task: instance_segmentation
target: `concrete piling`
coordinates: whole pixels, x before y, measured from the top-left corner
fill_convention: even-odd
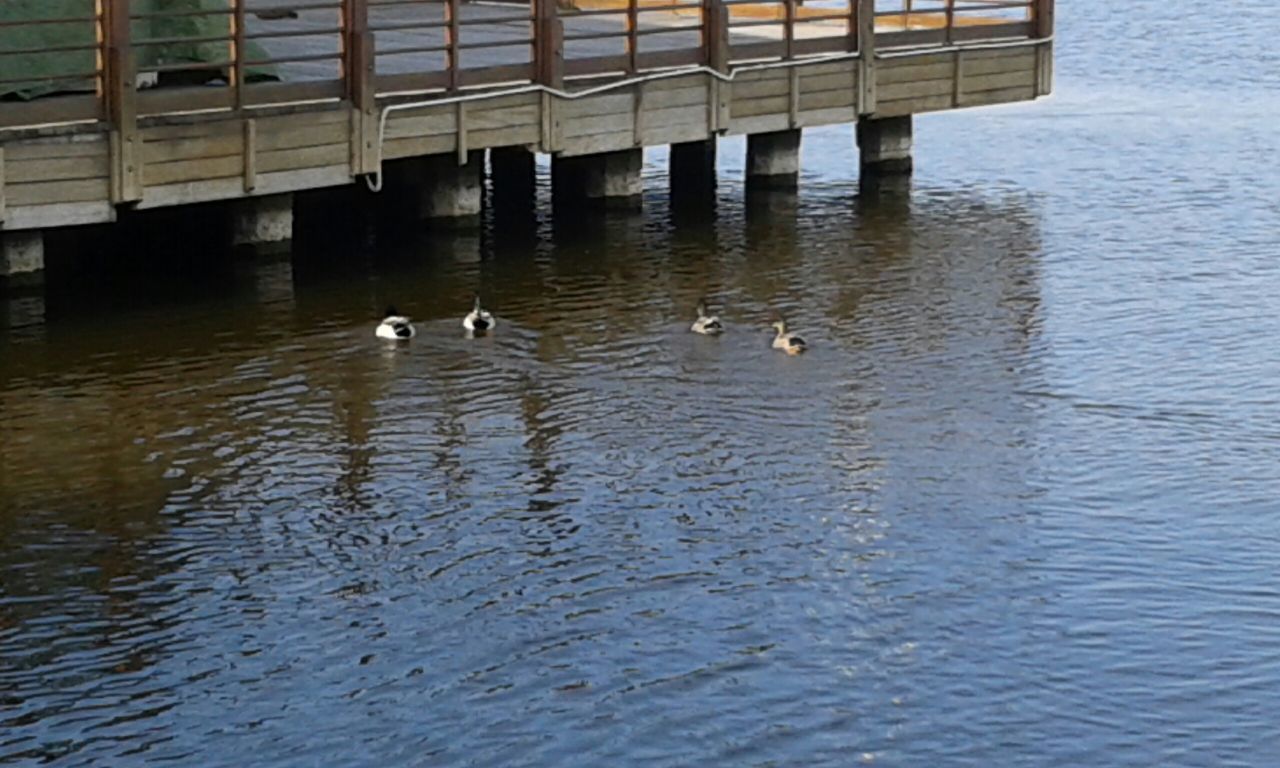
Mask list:
[[[643,151],[639,148],[572,157],[557,157],[553,159],[553,194],[567,200],[578,199],[618,208],[638,207],[641,203],[643,188],[642,172],[643,162]]]
[[[472,151],[467,154],[466,162],[459,164],[457,157],[453,155],[435,155],[425,157],[413,162],[417,169],[418,195],[417,213],[422,218],[444,225],[465,226],[478,224],[483,202],[483,174],[484,156],[483,151]]]
[[[706,190],[715,186],[716,178],[717,145],[715,137],[705,140],[672,144],[670,148],[670,183],[673,196],[692,190]]]
[[[913,124],[911,115],[876,119],[863,118],[856,125],[856,138],[860,153],[860,168],[863,176],[880,176],[909,175],[913,168],[912,152],[913,136]]]
[[[751,185],[775,187],[788,187],[797,185],[800,163],[801,129],[787,130],[749,135],[747,139],[747,164],[746,173],[747,183]]]
[[[294,212],[293,207],[294,199],[292,193],[246,198],[235,202],[232,207],[232,243],[234,247],[246,247],[265,252],[288,250],[293,237]]]
[[[38,282],[45,266],[45,253],[43,232],[37,230],[0,232],[0,280],[11,283],[27,283]]]

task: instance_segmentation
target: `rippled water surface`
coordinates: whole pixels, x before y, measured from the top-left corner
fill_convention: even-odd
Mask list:
[[[0,349],[0,763],[69,765],[984,765],[1275,765],[1280,751],[1280,354],[1279,77],[1272,38],[1280,22],[1272,3],[1234,3],[1250,24],[1194,24],[1192,2],[1128,2],[1101,10],[1060,3],[1056,97],[1036,104],[919,119],[916,174],[911,196],[859,197],[850,129],[809,131],[800,193],[744,193],[740,141],[724,141],[714,210],[670,205],[662,152],[650,154],[645,212],[590,223],[491,216],[481,234],[302,240],[293,261],[193,263],[151,279],[119,266],[49,287],[42,323],[35,298],[1,300]],[[371,338],[372,321],[389,300],[422,322],[414,343],[389,349]],[[457,323],[476,289],[500,315],[500,333],[467,341]],[[769,350],[768,322],[779,312],[810,339],[811,354],[793,360]],[[731,329],[719,340],[687,334],[691,305],[707,294]]]

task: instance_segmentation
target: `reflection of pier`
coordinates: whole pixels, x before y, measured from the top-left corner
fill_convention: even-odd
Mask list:
[[[635,223],[655,216],[601,216],[609,253],[585,244],[534,262],[515,248],[479,266],[482,237],[431,232],[408,251],[451,252],[452,258],[408,260],[389,283],[415,299],[409,310],[431,329],[414,346],[376,347],[366,314],[378,297],[341,276],[297,281],[288,297],[282,263],[241,261],[247,299],[165,310],[173,325],[162,330],[139,312],[60,318],[45,329],[52,343],[6,346],[0,375],[0,520],[9,602],[0,613],[13,665],[9,749],[56,756],[66,740],[83,758],[109,762],[100,724],[131,717],[148,730],[204,721],[191,704],[241,695],[234,724],[249,723],[294,694],[266,674],[291,660],[320,658],[337,671],[319,683],[327,694],[394,677],[419,691],[421,674],[476,628],[523,628],[511,642],[541,648],[546,630],[580,633],[613,621],[686,620],[688,587],[669,580],[673,551],[729,582],[782,561],[758,553],[782,535],[745,509],[780,506],[793,491],[753,477],[760,423],[752,416],[766,381],[815,405],[811,422],[775,425],[791,445],[803,434],[815,448],[799,455],[814,515],[789,513],[771,519],[800,526],[841,600],[898,593],[912,554],[941,559],[961,574],[984,562],[982,544],[1010,531],[979,526],[941,552],[903,540],[901,500],[914,501],[923,461],[967,470],[932,477],[933,499],[970,501],[974,482],[1012,499],[1037,469],[1032,419],[1015,393],[1036,386],[1039,218],[1023,196],[947,191],[849,204],[848,194],[813,195],[817,216],[794,216],[795,192],[766,188],[744,206],[724,199],[716,223],[719,247],[673,252]],[[830,322],[826,343],[800,367],[773,368],[773,353],[761,345],[757,368],[735,353],[757,347],[750,325],[787,300],[814,302]],[[601,353],[600,327],[642,342],[683,333],[669,314],[710,285],[744,328],[713,345],[620,347],[587,366],[571,337]],[[509,324],[492,346],[460,340],[457,318],[441,311],[478,281],[497,294]],[[461,663],[434,690],[454,691],[465,674],[495,685],[548,657],[523,662],[485,645],[485,664]],[[979,454],[967,419],[990,414]],[[102,705],[128,683],[150,694]],[[851,250],[822,247],[832,231],[847,233]],[[617,375],[632,355],[644,358],[640,377]],[[742,604],[729,594],[716,602],[734,622]],[[667,495],[655,491],[674,469],[687,474]],[[870,625],[869,632],[894,632],[893,610]],[[703,399],[684,396],[702,381],[714,381]],[[671,417],[649,410],[674,403]],[[673,374],[650,376],[649,363]],[[173,716],[155,707],[178,702]]]
[[[792,0],[583,0],[572,10],[550,0],[481,5],[454,0],[333,0],[300,4],[276,0],[110,0],[98,16],[70,0],[48,4],[40,19],[0,9],[0,213],[3,238],[0,277],[42,270],[45,229],[116,221],[137,209],[237,200],[232,226],[237,242],[259,244],[291,237],[293,192],[367,181],[404,200],[421,216],[467,219],[478,212],[485,150],[517,150],[493,156],[494,183],[519,183],[532,167],[519,152],[551,153],[571,199],[634,199],[639,192],[640,148],[671,143],[675,187],[689,174],[704,174],[718,135],[747,134],[749,178],[794,183],[801,130],[809,126],[857,122],[864,176],[910,171],[911,114],[1033,99],[1050,91],[1053,0],[957,3],[952,0],[837,0],[819,5]]]

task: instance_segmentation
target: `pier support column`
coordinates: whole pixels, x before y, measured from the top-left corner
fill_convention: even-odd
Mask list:
[[[601,152],[597,155],[579,155],[571,157],[552,156],[552,194],[555,200],[561,202],[586,201],[611,207],[639,207],[644,193],[644,179],[639,175],[644,166],[644,150],[638,147],[633,150],[619,150],[615,152]]]
[[[585,197],[585,185],[584,178],[585,164],[582,157],[562,157],[557,155],[552,157],[551,172],[551,179],[553,204],[578,202]]]
[[[536,157],[535,153],[523,147],[490,148],[489,155],[490,175],[495,195],[513,198],[532,198],[536,185]]]
[[[584,161],[582,178],[585,196],[590,200],[603,202],[611,207],[636,207],[640,206],[643,190],[642,174],[643,158],[643,149],[637,148],[584,156]]]
[[[455,155],[438,155],[425,157],[413,163],[415,180],[421,184],[418,200],[417,214],[438,224],[464,227],[478,225],[482,207],[482,176],[484,156],[482,151],[468,152],[466,162],[460,165]]]
[[[12,283],[38,283],[45,266],[43,233],[39,230],[0,232],[0,280]]]
[[[672,192],[677,193],[691,189],[703,190],[715,186],[716,176],[717,142],[714,137],[705,140],[672,144],[670,148],[670,181]]]
[[[642,172],[643,160],[643,149],[637,148],[573,157],[557,157],[553,159],[553,194],[566,199],[580,198],[618,208],[638,207],[641,203],[643,190]]]
[[[909,175],[913,170],[912,148],[913,124],[911,115],[873,119],[864,118],[857,121],[856,138],[860,153],[861,174],[865,177],[872,176],[894,176]]]
[[[240,199],[233,204],[232,219],[232,247],[249,247],[262,252],[287,250],[293,236],[294,213],[293,208],[294,199],[292,193]]]
[[[496,239],[513,243],[516,248],[527,247],[536,235],[538,220],[537,158],[536,153],[523,147],[490,148],[489,153],[490,187],[489,198],[493,211],[493,233]]]
[[[797,185],[800,163],[801,129],[793,129],[774,132],[749,135],[747,139],[747,164],[746,175],[748,184],[776,187],[788,187]]]

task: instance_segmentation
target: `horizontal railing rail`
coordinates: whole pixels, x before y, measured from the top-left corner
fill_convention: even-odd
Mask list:
[[[114,132],[127,139],[141,120],[186,113],[256,110],[268,107],[345,100],[370,115],[380,100],[435,94],[445,98],[475,89],[518,84],[562,88],[567,80],[636,76],[642,73],[697,66],[723,71],[740,64],[859,52],[861,38],[878,52],[1048,36],[1053,0],[575,0],[569,8],[554,0],[475,3],[462,0],[52,0],[36,15],[29,4],[0,4],[0,130],[49,126]],[[860,15],[869,15],[871,33],[860,29]]]

